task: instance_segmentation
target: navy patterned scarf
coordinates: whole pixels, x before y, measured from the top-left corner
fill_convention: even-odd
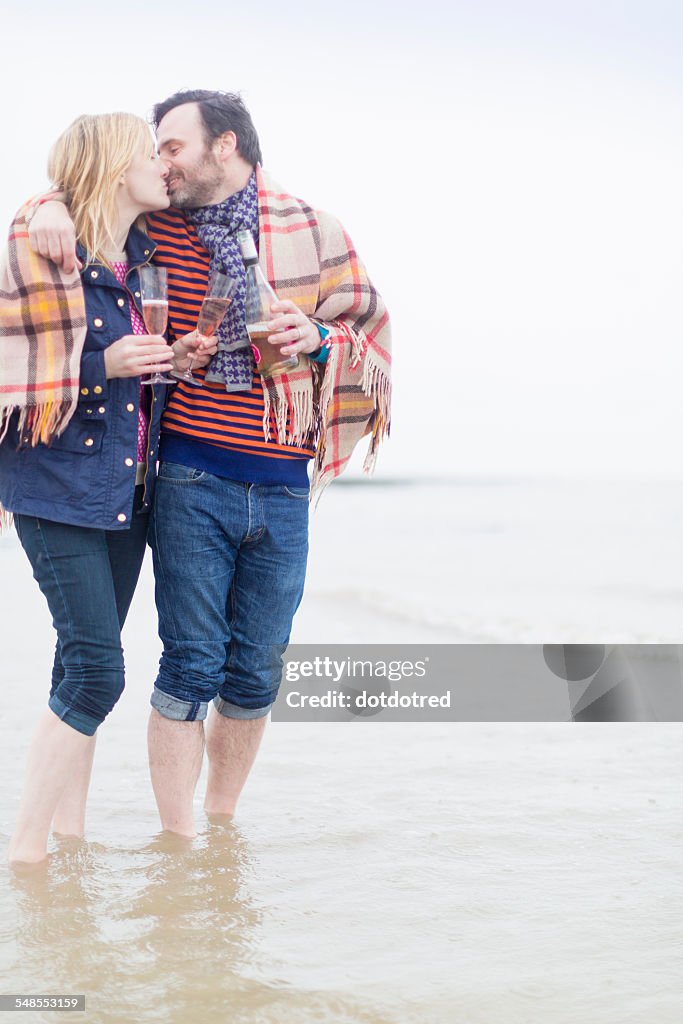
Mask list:
[[[196,228],[200,242],[210,252],[210,270],[217,270],[235,279],[238,285],[232,302],[217,332],[218,350],[207,369],[206,381],[223,382],[228,392],[250,390],[252,386],[254,363],[246,327],[245,310],[246,274],[236,234],[239,230],[251,230],[258,251],[259,222],[258,207],[258,190],[254,171],[245,188],[218,204],[185,211],[187,217]]]

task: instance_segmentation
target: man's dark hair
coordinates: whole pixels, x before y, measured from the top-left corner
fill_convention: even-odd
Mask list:
[[[189,103],[196,103],[199,108],[208,147],[228,130],[235,133],[239,154],[253,166],[262,162],[260,143],[251,116],[239,94],[205,90],[181,90],[162,102],[155,105],[151,116],[155,129],[168,112],[178,106]]]

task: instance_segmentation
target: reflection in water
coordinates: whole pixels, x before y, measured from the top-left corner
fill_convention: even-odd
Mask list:
[[[86,1012],[76,1019],[93,1024],[163,1021],[170,1024],[196,1020],[209,1024],[230,1020],[231,1024],[306,1024],[328,1020],[340,1024],[393,1024],[397,1019],[362,1001],[331,991],[319,992],[298,988],[279,977],[267,977],[258,935],[264,912],[249,895],[250,876],[259,864],[242,832],[231,822],[219,824],[218,819],[194,842],[164,832],[139,849],[125,849],[74,840],[61,840],[47,864],[15,873],[4,868],[0,881],[3,959],[0,974],[0,991],[9,993],[86,994]],[[23,1024],[54,1020],[54,1014],[22,1013]]]
[[[168,834],[159,835],[145,847],[135,850],[110,849],[80,841],[62,841],[46,866],[9,873],[9,897],[14,904],[14,914],[4,914],[4,937],[13,948],[13,956],[5,965],[2,989],[7,992],[38,992],[86,993],[87,1020],[157,1020],[205,1018],[262,986],[243,977],[259,916],[241,892],[247,861],[247,844],[235,827],[212,827],[194,844]]]
[[[245,874],[249,871],[247,843],[236,828],[210,828],[198,844],[165,833],[157,837],[141,853],[148,861],[142,871],[144,882],[133,904],[119,915],[117,926],[124,931],[132,930],[135,936],[133,943],[139,963],[147,966],[137,977],[138,996],[146,1001],[157,995],[161,1010],[172,1006],[180,1019],[201,1018],[231,1004],[247,990],[261,986],[243,979],[253,945],[253,934],[260,917],[243,892]]]
[[[25,992],[54,991],[54,985],[74,977],[76,965],[70,962],[70,952],[75,944],[80,946],[83,935],[94,935],[97,929],[96,909],[85,881],[95,865],[98,852],[97,846],[78,840],[62,840],[47,863],[8,872],[10,891],[15,895],[14,934],[14,961],[9,963],[8,974],[16,983],[21,978]],[[72,989],[77,994],[83,989]]]

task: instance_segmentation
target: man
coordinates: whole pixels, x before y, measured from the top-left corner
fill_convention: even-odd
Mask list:
[[[195,328],[210,269],[219,269],[238,279],[238,294],[219,329],[218,350],[207,368],[196,371],[202,387],[180,382],[171,392],[163,419],[159,478],[151,533],[160,634],[164,647],[153,695],[148,735],[151,777],[163,828],[189,836],[195,835],[192,803],[206,745],[210,768],[204,809],[211,815],[231,815],[254,760],[279,683],[281,659],[303,591],[308,543],[308,463],[314,459],[313,489],[322,488],[343,470],[359,438],[371,434],[368,469],[389,423],[389,334],[387,313],[341,224],[281,190],[261,168],[260,142],[249,114],[239,96],[202,90],[178,92],[153,110],[159,153],[166,164],[172,209],[148,217],[148,231],[157,247],[153,258],[169,270],[169,323],[175,338],[187,338]],[[270,341],[284,355],[298,355],[298,368],[266,379],[255,368],[244,322],[244,272],[236,233],[250,230],[259,253],[259,264],[281,300],[271,306]],[[68,267],[73,251],[61,204],[50,203],[35,214],[31,226],[32,245]],[[215,706],[203,733],[210,701]]]

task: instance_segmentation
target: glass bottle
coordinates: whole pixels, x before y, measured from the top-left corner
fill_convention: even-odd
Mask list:
[[[272,319],[271,304],[278,301],[277,295],[264,276],[259,264],[254,240],[250,231],[245,230],[237,233],[237,240],[241,251],[246,273],[246,293],[245,306],[246,324],[258,372],[265,376],[269,376],[296,368],[299,362],[297,355],[283,356],[278,348],[266,339],[275,332],[267,327],[268,322]]]

